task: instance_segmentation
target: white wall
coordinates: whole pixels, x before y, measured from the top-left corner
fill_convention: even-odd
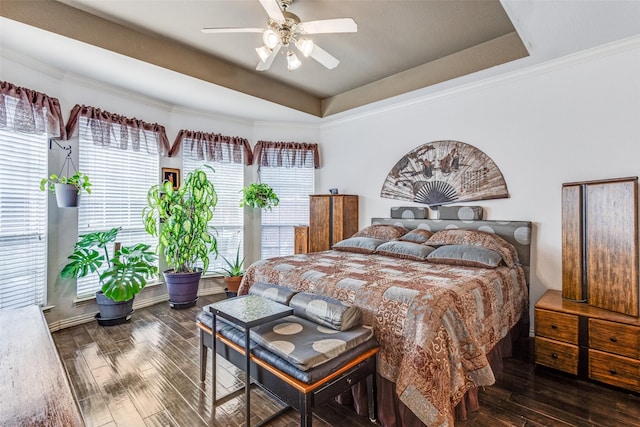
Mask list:
[[[389,217],[389,207],[413,204],[380,197],[380,190],[388,172],[403,155],[420,145],[437,140],[457,140],[473,145],[487,154],[503,172],[511,198],[471,203],[484,206],[486,220],[512,219],[532,221],[534,225],[530,300],[532,306],[546,289],[561,289],[561,185],[565,182],[640,175],[640,39],[637,38],[503,77],[376,113],[365,114],[323,125],[321,139],[325,162],[317,188],[339,187],[341,192],[360,195],[360,226],[366,225],[371,217]]]

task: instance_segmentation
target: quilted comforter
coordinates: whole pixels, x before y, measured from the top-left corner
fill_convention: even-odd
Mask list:
[[[267,259],[256,262],[246,272],[239,293],[244,295],[253,283],[262,282],[278,284],[297,290],[330,296],[361,308],[364,324],[373,326],[375,335],[381,347],[378,359],[378,371],[381,376],[395,383],[398,397],[426,426],[454,426],[452,410],[469,388],[494,384],[495,379],[486,355],[508,332],[528,309],[528,297],[524,271],[519,266],[490,269],[418,262],[378,255],[331,251]]]

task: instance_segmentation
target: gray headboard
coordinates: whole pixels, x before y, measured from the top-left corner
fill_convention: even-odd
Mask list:
[[[514,245],[517,251],[519,259],[525,271],[527,278],[527,282],[529,282],[530,255],[532,223],[527,221],[500,221],[480,220],[476,221],[468,220],[446,220],[424,219],[405,219],[383,218],[371,218],[371,224],[386,224],[401,225],[408,229],[423,228],[434,232],[446,229],[454,228],[468,230],[476,230],[495,233]]]

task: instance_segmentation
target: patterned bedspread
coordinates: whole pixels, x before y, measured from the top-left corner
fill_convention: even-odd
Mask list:
[[[494,384],[495,380],[486,355],[508,332],[528,309],[528,298],[524,272],[520,267],[487,269],[418,262],[383,256],[331,251],[268,259],[256,262],[246,272],[239,293],[244,295],[253,283],[260,282],[279,284],[297,290],[330,296],[361,308],[365,325],[372,325],[381,347],[378,359],[378,373],[395,384],[399,399],[427,426],[454,426],[452,410],[469,388]]]

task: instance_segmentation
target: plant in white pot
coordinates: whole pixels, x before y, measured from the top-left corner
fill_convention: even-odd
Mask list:
[[[59,207],[78,207],[78,196],[84,191],[88,194],[91,194],[91,184],[88,176],[77,170],[74,175],[68,176],[60,176],[53,174],[47,178],[43,178],[40,183],[40,190],[44,191],[48,189],[56,195],[56,200]]]
[[[96,299],[100,312],[96,317],[101,324],[106,325],[118,324],[128,320],[133,310],[132,306],[134,297],[146,286],[147,280],[157,275],[157,268],[155,264],[157,256],[147,244],[139,244],[127,246],[120,246],[116,241],[118,233],[122,228],[113,228],[108,231],[93,232],[80,236],[80,240],[74,245],[74,250],[67,258],[71,261],[61,270],[61,278],[75,278],[84,277],[93,273],[97,274],[101,285],[100,291],[96,292]],[[114,248],[113,256],[109,256],[109,247],[113,244]]]
[[[188,308],[196,303],[200,276],[208,267],[210,254],[218,254],[215,228],[209,224],[213,217],[218,198],[214,186],[203,169],[196,169],[187,175],[179,189],[174,190],[172,182],[167,181],[151,187],[147,195],[148,206],[144,208],[143,215],[146,231],[153,236],[159,236],[159,249],[163,253],[170,268],[163,273],[168,289],[171,308]],[[212,170],[210,166],[204,165]]]

